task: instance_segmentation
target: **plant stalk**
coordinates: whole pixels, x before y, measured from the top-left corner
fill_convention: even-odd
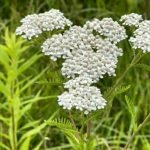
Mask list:
[[[111,96],[111,95],[120,82],[126,75],[129,70],[136,64],[137,64],[143,55],[141,57],[141,52],[139,52],[133,59],[129,65],[121,76],[116,82],[114,85],[107,94],[106,97],[106,98],[110,98],[108,97]]]
[[[87,140],[90,140],[91,127],[91,121],[89,120],[87,124]]]
[[[127,143],[124,148],[124,150],[127,150],[133,140],[136,135],[140,130],[146,123],[150,118],[150,113],[149,113],[142,123],[138,126],[137,130],[133,133],[127,142]]]
[[[69,117],[72,125],[75,130],[78,131],[78,129],[72,115],[71,111],[69,109]],[[79,132],[78,134],[77,132],[76,137],[79,139],[81,139]]]
[[[13,150],[17,150],[17,139],[16,128],[15,113],[14,105],[14,101],[13,102],[12,100],[14,100],[14,80],[13,82],[12,80],[10,88],[11,96],[11,100],[12,102],[11,103],[11,109],[10,107],[11,111],[10,109],[11,113],[12,129],[12,145],[13,143],[12,148]]]
[[[17,150],[17,141],[16,130],[15,117],[14,109],[12,106],[11,110],[12,120],[12,132],[13,146],[13,150]]]
[[[77,129],[74,119],[73,119],[71,111],[69,111],[69,117],[71,121],[72,125],[74,129]]]
[[[120,77],[119,79],[118,77],[118,79],[112,88],[110,89],[105,97],[105,99],[109,99],[111,96],[111,95],[118,85],[126,75],[130,69],[140,61],[140,60],[144,55],[144,53],[143,55],[141,51],[136,55],[135,55],[133,59],[129,65]],[[108,101],[107,112],[103,114],[105,115],[103,116],[108,116],[110,112],[112,106],[113,100],[114,99],[110,99],[109,103]]]

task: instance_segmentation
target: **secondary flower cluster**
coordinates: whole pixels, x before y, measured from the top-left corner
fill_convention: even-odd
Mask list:
[[[35,36],[36,37],[44,31],[50,31],[60,29],[65,29],[65,25],[69,27],[69,29],[54,35],[53,35],[44,42],[42,46],[42,52],[46,55],[50,56],[51,59],[55,61],[60,58],[64,59],[62,66],[62,75],[68,78],[68,82],[64,83],[64,87],[68,90],[61,94],[58,98],[58,103],[65,109],[70,109],[74,108],[84,112],[86,114],[90,113],[89,112],[104,108],[106,104],[106,100],[102,96],[100,90],[91,84],[95,83],[106,74],[110,76],[115,76],[115,70],[117,66],[118,56],[121,56],[123,53],[122,49],[117,47],[117,43],[127,38],[126,32],[125,28],[111,18],[105,18],[101,20],[97,19],[93,19],[92,21],[87,21],[83,27],[79,26],[72,26],[71,21],[64,17],[64,15],[58,10],[53,9],[45,13],[29,15],[22,20],[22,25],[16,29],[16,33],[23,36],[25,38],[30,39]],[[134,48],[140,48],[144,51],[148,51],[150,47],[150,21],[142,21],[141,15],[135,14],[130,14],[128,15],[122,16],[120,20],[123,22],[123,25],[134,26],[138,27],[137,28],[134,33],[134,37],[131,37],[130,40]]]
[[[120,20],[121,21],[123,22],[123,25],[130,26],[135,26],[136,28],[136,29],[133,33],[133,37],[130,37],[129,41],[130,41],[133,48],[136,49],[140,49],[144,52],[150,52],[150,21],[148,20],[143,20],[142,16],[134,13],[131,14],[122,16]]]
[[[89,30],[93,31],[94,30],[100,34],[100,35],[104,36],[109,40],[114,43],[118,43],[119,42],[127,37],[126,33],[125,28],[119,25],[118,22],[112,20],[112,18],[105,18],[101,20],[95,19],[92,21],[87,21],[85,25],[84,24],[84,29],[85,27],[88,31]]]
[[[64,29],[66,25],[67,26],[71,26],[72,24],[72,22],[66,18],[64,16],[60,11],[55,9],[51,9],[50,11],[44,13],[28,15],[24,18],[21,21],[22,25],[16,29],[16,33],[17,35],[21,35],[25,38],[32,39],[32,37],[37,37],[44,31],[51,31],[59,29]]]
[[[123,21],[123,25],[130,26],[134,26],[138,27],[140,22],[143,20],[142,15],[134,14],[136,13],[132,13],[128,15],[123,15],[120,20],[122,23]]]
[[[150,52],[150,21],[148,20],[146,20],[142,22],[139,24],[139,26],[133,33],[134,36],[130,38],[130,42],[132,43],[134,49],[137,49],[138,48],[143,50],[143,52]]]

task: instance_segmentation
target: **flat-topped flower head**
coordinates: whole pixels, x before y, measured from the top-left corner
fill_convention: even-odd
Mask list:
[[[41,47],[42,48],[42,52],[46,55],[49,55],[50,56],[52,60],[56,61],[58,57],[59,58],[61,57],[65,58],[70,55],[71,55],[69,43],[68,38],[64,38],[64,35],[60,34],[55,34],[57,35],[54,35],[50,38],[49,38],[45,41]]]
[[[64,29],[66,25],[67,26],[71,26],[72,24],[72,22],[68,19],[64,17],[63,12],[62,14],[59,10],[53,9],[50,10],[50,11],[38,14],[27,15],[26,17],[21,20],[22,25],[16,29],[16,33],[17,35],[21,35],[25,38],[29,39],[29,40],[33,38],[34,37],[38,37],[38,35],[42,33],[44,31],[51,31],[59,29]]]
[[[40,27],[40,25],[39,18],[37,14],[31,14],[33,15],[28,15],[24,18],[21,20],[22,25],[17,28],[16,30],[16,34],[18,35],[22,35],[23,38],[32,39],[32,37],[38,37],[38,35],[42,33],[42,31]]]
[[[97,32],[101,35],[106,37],[109,40],[114,43],[117,43],[126,38],[127,38],[127,37],[126,33],[125,28],[120,25],[119,25],[117,21],[113,21],[113,19],[111,18],[105,18],[101,20],[95,19],[92,21],[87,21],[85,25],[84,26],[85,29],[89,29],[91,31],[95,30]]]
[[[132,14],[123,15],[120,20],[122,23],[123,21],[123,25],[129,26],[133,26],[138,27],[140,22],[143,20],[142,15],[141,15],[134,13],[130,13]]]
[[[54,9],[51,9],[50,11],[39,14],[40,22],[40,27],[41,27],[43,31],[51,31],[59,29],[63,29],[67,26],[69,26],[69,28],[72,24],[72,22],[68,19],[65,17],[64,17],[63,13],[58,10]]]
[[[146,20],[140,23],[138,28],[135,30],[133,34],[135,35],[129,39],[131,40],[129,40],[131,43],[134,49],[140,49],[144,52],[150,52],[150,20]]]
[[[86,114],[87,114],[92,111],[95,111],[99,109],[103,109],[104,108],[106,104],[106,100],[102,97],[100,90],[96,87],[92,86],[79,86],[79,87],[72,89],[70,89],[67,93],[67,91],[62,94],[59,96],[58,97],[58,104],[64,108],[69,110],[74,108],[78,110],[82,111]]]
[[[92,44],[93,43],[94,43],[95,38],[93,34],[92,34],[86,30],[79,26],[73,26],[68,30],[66,30],[63,34],[54,35],[50,38],[49,38],[43,43],[42,48],[42,53],[43,51],[45,55],[49,55],[50,56],[52,60],[56,60],[61,57],[65,59],[71,56],[72,56],[73,52],[82,49],[82,51],[84,51],[91,50]]]

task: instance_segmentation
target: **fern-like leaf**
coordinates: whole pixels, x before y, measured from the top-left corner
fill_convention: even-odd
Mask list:
[[[47,122],[49,126],[50,125],[51,126],[55,126],[61,130],[61,132],[65,135],[69,142],[70,143],[74,146],[73,147],[76,145],[78,145],[80,141],[79,142],[80,138],[79,140],[78,135],[79,134],[77,129],[74,129],[74,128],[69,120],[68,120],[64,118],[60,118],[52,120],[51,120]]]
[[[112,97],[114,97],[123,93],[124,93],[130,89],[131,85],[126,85],[128,86],[123,86],[116,88],[112,94]]]
[[[111,98],[111,99],[117,96],[118,95],[122,94],[123,93],[124,93],[130,89],[131,85],[126,85],[128,86],[124,86],[118,87],[114,89],[112,88],[114,87],[110,87],[104,94],[104,98],[107,98],[105,99],[110,98]],[[111,90],[112,91],[110,95],[107,94],[110,93]]]

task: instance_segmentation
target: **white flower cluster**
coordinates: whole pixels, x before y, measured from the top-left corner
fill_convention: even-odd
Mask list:
[[[133,34],[134,34],[134,37],[131,37],[129,41],[130,41],[133,46],[133,48],[137,49],[138,48],[142,50],[144,52],[150,52],[150,20],[146,20],[140,23],[138,28],[135,30]]]
[[[91,84],[95,83],[106,74],[111,75],[109,76],[115,75],[115,69],[117,65],[118,60],[118,56],[122,56],[122,49],[118,48],[115,44],[120,41],[127,37],[125,32],[124,27],[122,27],[116,22],[109,18],[107,18],[100,21],[96,18],[94,22],[87,22],[84,27],[76,26],[71,27],[62,34],[53,35],[53,36],[49,38],[43,43],[42,47],[42,51],[45,55],[49,55],[54,61],[61,57],[65,59],[62,65],[62,75],[70,79],[69,81],[64,84],[64,87],[68,89],[68,92],[64,92],[63,94],[59,96],[59,105],[60,105],[67,109],[75,108],[85,112],[86,114],[94,110],[103,108],[106,104],[106,101],[102,97],[99,90],[95,87],[91,86]],[[93,32],[94,29],[97,33],[96,36]],[[96,93],[92,92],[94,88]],[[104,40],[101,36],[105,36]]]
[[[85,29],[81,27],[77,26],[72,26],[69,30],[65,31],[63,35],[61,34],[55,35],[45,41],[42,46],[42,50],[45,54],[46,55],[50,55],[51,59],[56,60],[61,57],[66,59],[64,63],[63,62],[62,73],[63,75],[68,77],[68,78],[72,77],[73,78],[79,75],[91,78],[93,82],[98,81],[99,78],[103,78],[103,75],[107,73],[110,75],[115,75],[115,71],[116,65],[118,60],[117,57],[122,55],[122,49],[118,48],[115,44],[111,43],[108,39],[104,39],[104,40],[99,36],[94,36],[92,33]]]
[[[62,56],[64,58],[70,57],[73,56],[74,51],[76,51],[82,49],[82,51],[91,49],[91,45],[94,40],[94,36],[86,30],[78,26],[72,26],[74,27],[70,27],[70,29],[65,31],[63,35],[61,34],[54,35],[50,38],[49,38],[43,43],[42,48],[42,53],[43,51],[45,55],[47,55],[51,56],[51,59],[55,61],[56,60]]]
[[[85,29],[89,29],[91,31],[95,30],[97,32],[101,35],[107,37],[107,39],[108,39],[112,42],[117,43],[126,38],[127,36],[125,30],[125,28],[119,25],[117,21],[113,21],[112,18],[105,18],[101,20],[95,19],[91,21],[87,21],[85,25],[84,26]]]
[[[143,21],[142,15],[137,14],[133,13],[127,15],[125,15],[121,17],[120,21],[123,22],[123,25],[131,26],[135,26],[136,28],[136,29],[133,33],[133,37],[129,37],[131,38],[129,40],[131,44],[134,49],[141,49],[144,53],[146,52],[150,52],[150,22],[149,20],[145,20]]]
[[[122,49],[117,48],[115,45],[111,43],[107,40],[103,40],[99,37],[100,38],[95,38],[95,48],[96,52],[93,51],[93,49],[89,50],[85,50],[79,49],[73,52],[73,55],[68,58],[63,64],[62,70],[62,74],[65,76],[74,78],[74,77],[78,75],[87,77],[92,79],[93,82],[95,82],[99,80],[99,78],[103,78],[103,77],[106,73],[110,75],[115,75],[115,71],[116,65],[118,61],[118,56],[122,55]]]
[[[50,11],[44,13],[28,15],[24,18],[21,21],[22,25],[16,29],[16,33],[17,35],[21,35],[25,38],[30,39],[32,39],[32,37],[36,37],[44,31],[51,31],[59,29],[64,29],[66,25],[67,26],[71,26],[72,24],[72,22],[66,18],[64,16],[60,11],[55,9],[51,9]]]
[[[138,27],[140,22],[143,20],[142,15],[141,15],[134,13],[130,13],[132,14],[124,15],[122,16],[120,20],[122,23],[123,21],[123,25],[129,26],[133,26]]]
[[[93,110],[99,109],[105,107],[106,101],[102,97],[99,90],[95,95],[96,99],[95,100],[91,97],[95,94],[92,91],[93,88],[98,89],[92,86],[92,90],[90,84],[95,83],[107,73],[109,75],[115,75],[115,69],[117,65],[118,60],[118,56],[122,56],[122,49],[119,48],[107,38],[103,39],[98,35],[95,35],[90,31],[83,27],[77,26],[73,26],[68,30],[67,30],[62,34],[53,35],[53,36],[45,41],[42,46],[42,51],[46,55],[50,55],[51,59],[56,60],[61,57],[65,59],[62,65],[62,74],[68,78],[73,78],[66,82],[63,87],[68,88],[68,92],[64,92],[63,94],[59,96],[59,104],[64,108],[68,109],[75,108],[81,110],[83,110],[86,114]],[[82,94],[88,90],[85,89],[89,89],[87,94],[84,95],[89,95],[89,97],[85,97],[83,98]]]
[[[106,100],[102,96],[100,90],[96,87],[92,86],[93,83],[95,83],[106,74],[110,76],[115,76],[115,70],[117,66],[118,56],[122,56],[123,52],[121,48],[118,48],[116,44],[127,37],[126,33],[125,28],[118,23],[110,18],[105,18],[101,20],[95,19],[91,21],[87,21],[83,27],[79,26],[72,26],[72,23],[58,10],[53,9],[45,13],[29,15],[22,20],[22,25],[16,29],[17,34],[29,39],[35,36],[36,37],[40,34],[45,31],[50,31],[60,29],[65,29],[66,25],[70,28],[58,34],[53,35],[44,42],[42,46],[42,52],[46,55],[50,56],[52,60],[56,61],[59,58],[63,58],[64,60],[61,71],[63,76],[67,77],[70,80],[64,84],[64,87],[68,89],[58,97],[58,103],[65,109],[70,109],[74,108],[84,112],[86,114],[90,113],[89,112],[104,108],[106,104]],[[137,14],[131,14],[122,16],[121,19],[124,25],[132,26],[133,25],[138,28],[134,31],[134,35],[129,40],[132,44],[134,48],[141,48],[143,52],[150,51],[150,21],[146,20],[142,22],[142,16]]]
[[[62,105],[64,109],[70,109],[74,108],[78,110],[82,111],[86,114],[87,114],[92,111],[96,111],[95,110],[104,108],[104,107],[106,104],[106,102],[104,98],[103,99],[101,93],[99,89],[93,86],[77,86],[77,87],[73,89],[69,89],[69,91],[64,93],[58,97],[58,102],[61,107]]]
[[[68,45],[67,46],[68,40],[64,39],[64,36],[61,34],[58,34],[54,35],[50,38],[49,38],[45,41],[41,47],[42,48],[42,52],[46,55],[52,56],[51,57],[52,60],[56,61],[58,57],[59,58],[61,57],[66,58],[69,54],[70,56],[70,49]]]

